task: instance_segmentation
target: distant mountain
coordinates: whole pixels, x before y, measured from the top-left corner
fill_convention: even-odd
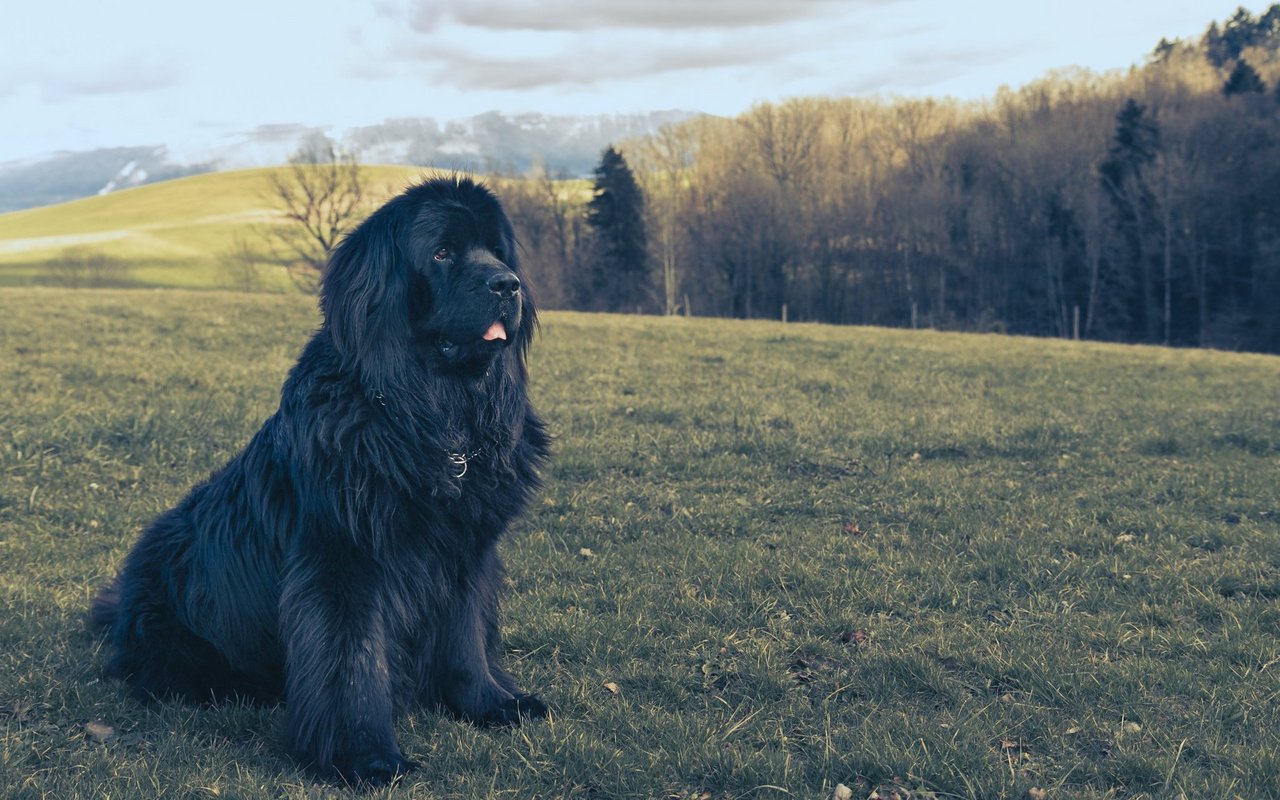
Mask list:
[[[0,164],[0,212],[51,204],[112,191],[117,189],[210,171],[214,166],[207,164],[175,164],[170,162],[166,148],[154,146],[138,146],[100,149],[76,152],[60,152],[48,157]]]
[[[586,116],[556,116],[532,113],[509,116],[494,111],[444,125],[431,118],[392,119],[377,125],[353,129],[342,139],[343,144],[359,153],[365,163],[385,163],[467,169],[491,173],[522,174],[538,163],[552,174],[583,178],[592,172],[606,146],[625,139],[653,133],[665,125],[679,123],[699,115],[692,112],[674,110],[648,113]]]
[[[428,117],[396,119],[349,130],[337,140],[343,147],[355,151],[363,163],[437,167],[493,173],[522,174],[538,163],[554,176],[582,177],[590,174],[607,144],[655,132],[664,125],[682,122],[698,115],[689,111],[663,111],[640,114],[557,116],[538,114],[505,115],[494,111],[463,120],[442,123]],[[198,163],[175,163],[169,149],[163,146],[118,147],[76,152],[61,152],[48,157],[0,164],[0,212],[50,204],[202,172],[281,164],[310,139],[327,134],[323,129],[292,124],[262,126],[200,152]]]

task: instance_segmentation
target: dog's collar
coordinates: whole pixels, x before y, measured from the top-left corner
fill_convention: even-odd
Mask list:
[[[450,450],[447,453],[447,458],[453,469],[452,478],[461,479],[468,471],[470,462],[480,456],[483,451],[483,446],[470,452]],[[374,399],[385,408],[387,404],[384,394],[380,390],[375,390]]]
[[[467,473],[469,466],[469,462],[480,456],[484,448],[478,448],[470,452],[448,451],[448,459],[454,470],[452,477],[460,479]]]

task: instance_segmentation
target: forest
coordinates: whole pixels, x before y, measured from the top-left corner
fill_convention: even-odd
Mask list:
[[[736,118],[698,117],[606,149],[591,190],[570,191],[543,172],[501,185],[548,306],[992,332],[1280,353],[1280,3],[1258,16],[1242,8],[1194,41],[1162,40],[1138,66],[1109,74],[1068,69],[975,103],[947,99],[805,98],[757,105]]]

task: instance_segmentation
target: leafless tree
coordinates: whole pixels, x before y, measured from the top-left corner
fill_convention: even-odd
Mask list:
[[[522,259],[526,268],[536,280],[539,304],[547,308],[569,307],[576,270],[580,220],[584,210],[584,198],[574,197],[572,184],[551,177],[543,166],[536,165],[527,176],[516,178],[499,178],[492,181],[516,230]]]
[[[339,149],[326,137],[319,137],[305,144],[292,156],[288,167],[272,171],[268,177],[267,195],[281,214],[284,223],[268,227],[270,237],[290,264],[290,275],[300,287],[313,292],[317,290],[321,273],[328,258],[341,239],[361,217],[368,190],[356,154]]]
[[[128,275],[128,264],[120,259],[106,254],[81,247],[75,247],[64,250],[49,266],[50,281],[56,284],[72,288],[117,286],[126,284]]]
[[[258,251],[244,235],[237,233],[232,236],[229,247],[223,255],[222,286],[235,291],[250,292],[262,291],[263,285],[260,270],[262,260]]]
[[[626,152],[628,159],[637,165],[636,176],[645,191],[647,211],[651,218],[647,224],[656,234],[655,244],[662,271],[664,310],[668,316],[679,312],[681,273],[679,262],[678,226],[689,202],[690,192],[689,169],[695,157],[697,130],[692,126],[666,125],[650,137],[627,143]]]

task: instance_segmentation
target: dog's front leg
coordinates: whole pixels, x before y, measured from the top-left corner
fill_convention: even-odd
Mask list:
[[[496,554],[489,552],[479,565],[475,575],[459,581],[462,588],[455,599],[457,606],[452,613],[442,617],[447,623],[440,638],[438,661],[442,666],[442,695],[445,703],[455,714],[481,725],[519,724],[522,718],[540,718],[547,715],[548,709],[537,697],[520,691],[512,678],[497,663],[499,650],[497,593],[502,573]]]
[[[392,691],[377,564],[354,548],[310,546],[292,554],[281,592],[281,622],[286,651],[287,742],[297,758],[323,774],[353,783],[385,784],[413,767],[400,753],[392,728]]]

